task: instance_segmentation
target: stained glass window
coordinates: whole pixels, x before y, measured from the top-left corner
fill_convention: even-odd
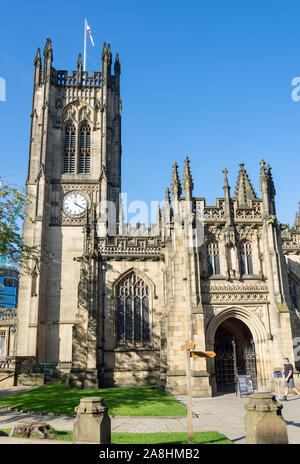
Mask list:
[[[117,338],[118,342],[122,342],[137,343],[150,341],[151,336],[150,332],[149,287],[136,273],[132,273],[122,280],[117,287]]]

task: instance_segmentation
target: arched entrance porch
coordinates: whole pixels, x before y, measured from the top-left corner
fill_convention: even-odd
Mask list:
[[[216,350],[220,354],[227,349],[232,358],[231,365],[222,367],[228,369],[227,374],[234,369],[233,362],[234,364],[233,354],[235,348],[236,351],[238,374],[249,373],[249,370],[253,370],[252,374],[255,375],[258,389],[264,389],[269,384],[271,377],[269,370],[269,344],[267,334],[264,326],[261,320],[251,308],[245,308],[231,307],[223,310],[219,310],[218,314],[208,323],[206,331],[206,349],[210,351]],[[212,393],[215,394],[219,391],[233,391],[232,384],[230,387],[230,381],[227,390],[221,383],[219,378],[217,378],[218,370],[216,365],[217,361],[211,359],[207,361],[207,369],[210,375],[212,389]]]
[[[254,388],[257,388],[257,380],[256,359],[255,346],[251,332],[245,323],[235,318],[229,318],[220,324],[216,331],[215,335],[214,350],[216,354],[215,360],[215,375],[217,392],[231,392],[235,391],[236,379],[236,375],[250,375]]]

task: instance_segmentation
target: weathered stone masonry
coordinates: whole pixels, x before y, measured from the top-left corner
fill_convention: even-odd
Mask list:
[[[112,59],[110,45],[104,45],[101,57],[102,69],[89,75],[83,71],[80,55],[76,70],[69,74],[52,67],[53,54],[51,42],[48,38],[42,57],[39,49],[34,62],[34,78],[27,191],[34,198],[26,211],[36,222],[24,222],[23,242],[40,245],[54,254],[54,262],[43,265],[35,279],[25,275],[20,279],[18,318],[18,356],[34,357],[39,361],[72,361],[69,384],[78,388],[158,384],[175,394],[185,394],[185,358],[180,346],[186,340],[194,341],[198,349],[213,350],[216,345],[216,333],[220,327],[233,331],[238,339],[244,337],[235,321],[245,325],[250,330],[256,353],[257,378],[260,388],[270,389],[273,369],[281,364],[283,355],[293,360],[293,338],[300,336],[300,217],[298,212],[294,227],[280,224],[275,212],[275,189],[270,166],[260,161],[260,198],[255,192],[243,164],[240,165],[235,192],[231,196],[226,168],[224,172],[224,198],[216,198],[216,206],[206,206],[205,199],[192,196],[194,187],[189,161],[186,157],[182,182],[175,162],[170,192],[168,188],[164,205],[160,210],[158,225],[150,230],[141,224],[134,229],[123,223],[122,207],[119,198],[121,190],[121,125],[120,62],[117,54],[111,73]],[[218,389],[214,360],[192,360],[194,396],[210,396]],[[117,234],[112,236],[107,232],[106,201],[113,201],[116,209]],[[73,205],[74,211],[65,207],[67,197]],[[193,235],[197,245],[190,244]]]

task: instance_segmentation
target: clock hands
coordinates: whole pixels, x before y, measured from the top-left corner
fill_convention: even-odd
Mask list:
[[[74,200],[74,204],[79,207],[79,208],[84,209],[84,206],[77,204]]]

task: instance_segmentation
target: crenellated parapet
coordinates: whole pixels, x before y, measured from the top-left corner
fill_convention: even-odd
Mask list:
[[[146,260],[157,261],[162,259],[161,241],[159,237],[143,236],[145,237],[125,237],[118,236],[110,238],[99,239],[98,244],[98,250],[103,260],[129,260],[137,259],[142,261]]]
[[[284,254],[291,252],[294,253],[299,254],[300,252],[300,232],[296,231],[289,227],[289,225],[282,224],[281,226],[281,230],[282,246]]]
[[[243,164],[241,162],[234,196],[230,197],[230,189],[227,176],[228,170],[224,170],[225,179],[224,190],[224,198],[216,198],[215,205],[211,206],[206,204],[206,199],[202,197],[192,197],[192,190],[194,186],[191,172],[189,159],[186,157],[185,162],[182,184],[179,175],[176,161],[173,166],[173,172],[171,186],[171,191],[173,198],[171,202],[170,190],[168,188],[165,204],[161,212],[162,221],[166,220],[173,224],[180,217],[184,220],[187,214],[191,213],[198,219],[205,223],[211,224],[216,223],[227,227],[231,227],[235,224],[261,224],[265,215],[263,198],[258,198]],[[183,185],[185,193],[184,197],[181,196],[182,192],[181,184]],[[271,175],[266,172],[266,178]]]
[[[288,224],[281,224],[280,227],[281,232],[282,246],[284,254],[294,253],[295,254],[300,254],[300,201],[299,203],[299,209],[296,213],[296,217],[294,225],[292,227]]]
[[[231,209],[233,218],[237,223],[242,222],[250,222],[257,221],[261,222],[262,218],[262,200],[257,198],[249,201],[248,205],[242,207],[240,206],[237,198],[231,198]],[[216,202],[215,206],[210,206],[206,205],[206,200],[203,198],[194,198],[195,204],[194,208],[196,212],[203,214],[204,220],[210,222],[216,221],[221,222],[225,222],[225,198],[216,198]]]
[[[67,70],[53,70],[52,77],[52,84],[53,84],[59,87],[92,87],[98,88],[96,87],[101,87],[102,81],[102,72],[93,72],[90,76],[87,71],[79,73],[78,71],[73,71],[69,75]]]

